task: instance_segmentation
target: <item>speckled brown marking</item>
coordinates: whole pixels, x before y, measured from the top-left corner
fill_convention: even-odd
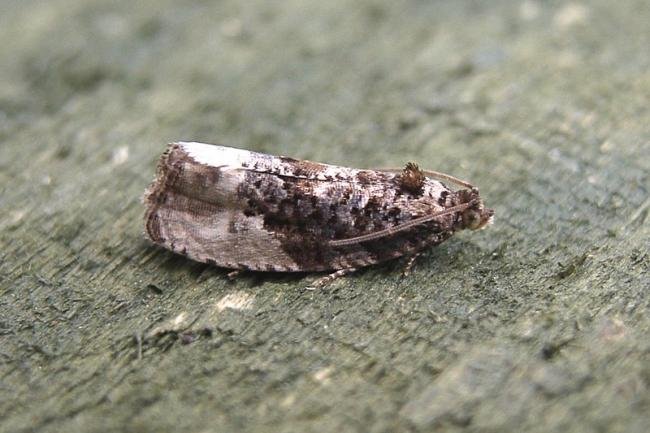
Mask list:
[[[377,174],[369,171],[362,170],[357,173],[356,178],[357,182],[362,186],[365,186],[377,181],[378,181],[378,177]]]
[[[321,164],[309,161],[303,160],[298,160],[293,158],[287,157],[278,157],[282,162],[291,165],[293,168],[293,175],[300,177],[304,176],[309,177],[319,173],[323,171],[325,167]]]
[[[446,185],[425,176],[415,164],[410,164],[400,173],[353,169],[266,155],[237,149],[193,143],[178,143],[170,146],[160,160],[156,178],[145,194],[147,236],[155,243],[183,253],[192,259],[223,267],[283,272],[335,270],[366,266],[417,252],[447,239],[456,231],[466,228],[480,228],[489,222],[493,211],[484,208],[477,189],[450,190]],[[450,211],[422,222],[418,220],[459,205],[460,212]],[[345,240],[340,246],[331,242]],[[371,235],[386,232],[377,238]]]
[[[438,199],[438,203],[441,207],[445,207],[446,201],[449,194],[449,192],[447,191],[442,191]]]
[[[233,219],[228,222],[228,232],[232,234],[235,234],[239,232],[240,231],[240,227],[237,219]]]

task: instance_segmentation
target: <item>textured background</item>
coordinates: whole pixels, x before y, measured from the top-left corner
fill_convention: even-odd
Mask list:
[[[646,432],[650,429],[649,171],[650,165],[650,4],[646,0],[526,1],[172,1],[1,0],[0,13],[0,432],[188,431],[193,432],[503,431]],[[226,271],[194,263],[147,244],[142,237],[142,193],[167,142],[181,139],[214,142],[320,161],[366,167],[401,165],[408,160],[473,181],[496,212],[496,225],[478,233],[463,233],[420,258],[411,276],[401,279],[399,262],[370,268],[314,293],[303,290],[315,276],[250,274],[228,283]]]

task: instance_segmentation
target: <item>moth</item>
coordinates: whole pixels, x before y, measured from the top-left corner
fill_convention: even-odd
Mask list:
[[[350,168],[270,155],[236,148],[192,142],[178,142],[170,145],[159,161],[155,179],[145,192],[145,233],[152,242],[197,261],[231,269],[282,272],[334,271],[321,284],[362,267],[404,256],[408,258],[407,271],[421,250],[443,242],[459,230],[483,228],[492,221],[493,210],[484,207],[478,189],[466,182],[442,173],[422,170],[414,163],[409,163],[402,169],[371,170]]]

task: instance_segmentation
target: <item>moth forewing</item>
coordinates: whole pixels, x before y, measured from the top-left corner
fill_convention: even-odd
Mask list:
[[[392,236],[398,233],[421,225],[446,215],[463,212],[464,211],[477,202],[475,201],[467,203],[461,204],[447,209],[435,212],[429,215],[418,217],[395,226],[391,227],[364,235],[351,238],[330,241],[330,245],[337,246],[350,245],[356,243],[379,239],[386,236]]]
[[[175,143],[170,146],[159,162],[156,178],[145,194],[145,226],[147,236],[155,243],[196,260],[228,268],[270,271],[315,271],[352,269],[416,253],[426,247],[442,242],[458,230],[485,225],[493,213],[484,207],[477,190],[465,182],[441,173],[422,171],[414,164],[408,164],[404,170],[363,170],[317,163],[227,147],[198,143]],[[431,177],[467,188],[455,191]]]

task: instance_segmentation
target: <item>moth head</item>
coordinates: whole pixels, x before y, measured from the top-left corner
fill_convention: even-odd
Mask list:
[[[460,200],[461,204],[470,203],[470,206],[461,212],[461,228],[475,230],[482,229],[493,222],[494,210],[485,207],[480,196],[477,188],[473,188],[470,190],[465,190],[459,191]]]

